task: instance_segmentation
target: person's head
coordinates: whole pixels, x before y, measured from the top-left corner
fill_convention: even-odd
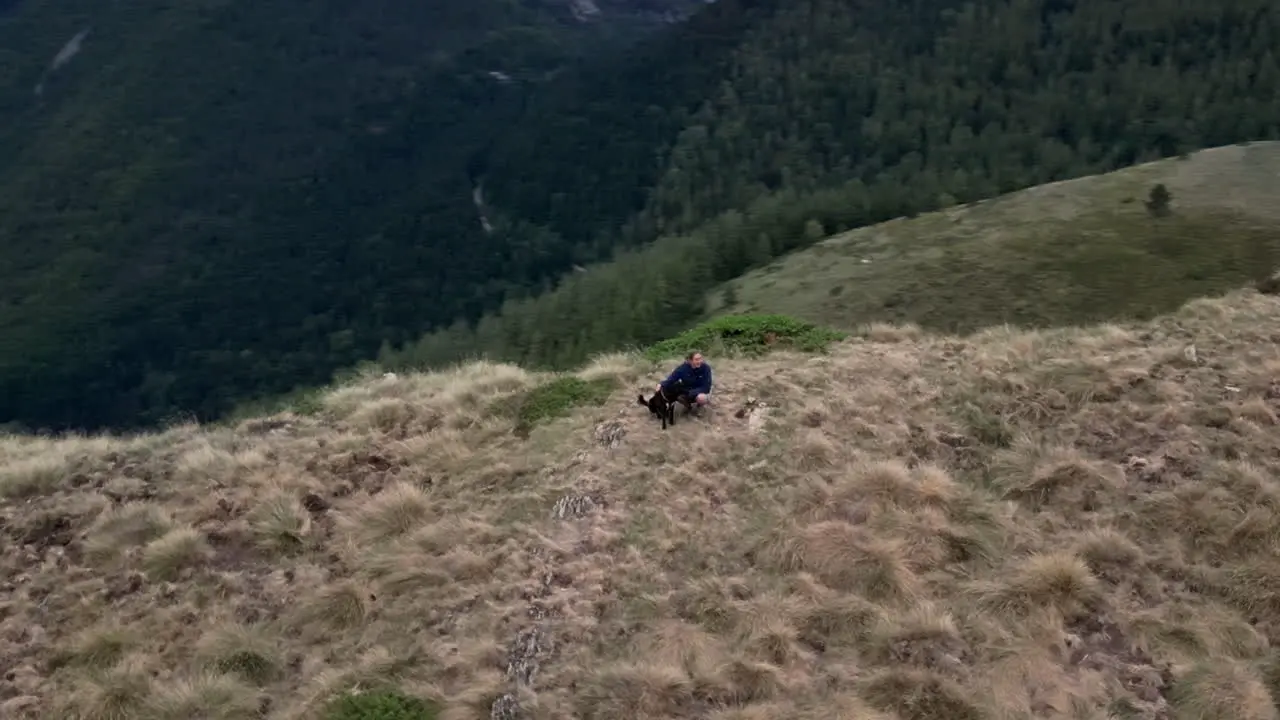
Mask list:
[[[693,351],[686,356],[686,360],[692,368],[697,368],[701,366],[703,362],[703,354],[699,351]]]

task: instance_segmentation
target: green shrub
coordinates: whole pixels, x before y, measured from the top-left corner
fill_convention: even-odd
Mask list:
[[[529,390],[515,403],[514,410],[518,433],[527,433],[533,426],[542,421],[566,415],[573,408],[588,405],[598,405],[604,402],[612,390],[614,382],[610,377],[588,381],[572,376],[567,376],[551,380]]]
[[[675,337],[652,345],[645,353],[647,358],[654,361],[684,355],[693,350],[719,354],[759,355],[781,347],[807,352],[822,352],[831,343],[845,338],[846,334],[783,315],[742,314],[719,317],[699,325]]]
[[[394,690],[378,690],[358,694],[341,696],[329,704],[325,711],[324,720],[437,720],[440,708],[434,703],[420,698],[408,696]]]

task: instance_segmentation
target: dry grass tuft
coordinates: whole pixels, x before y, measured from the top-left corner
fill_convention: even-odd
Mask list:
[[[913,469],[900,460],[870,462],[856,466],[849,480],[848,493],[911,509],[923,507],[947,507],[957,498],[958,488],[953,478],[942,468],[932,465],[923,465]]]
[[[346,582],[325,587],[312,596],[306,599],[294,615],[294,626],[309,633],[320,633],[326,630],[342,631],[358,627],[365,619],[369,611],[369,594],[366,589],[352,582]]]
[[[413,484],[401,481],[397,482],[356,508],[352,514],[343,518],[343,524],[360,543],[376,543],[396,538],[409,532],[422,525],[431,514],[431,501],[423,491]]]
[[[1220,659],[1198,663],[1179,677],[1170,690],[1170,700],[1177,718],[1191,720],[1275,720],[1280,717],[1273,698],[1257,673],[1239,662]]]
[[[426,410],[420,414],[418,408],[406,399],[400,397],[376,398],[358,407],[347,419],[354,427],[386,433],[402,428],[406,428],[420,419],[427,430],[436,428],[440,420],[439,415]]]
[[[404,549],[391,552],[382,552],[370,555],[364,569],[383,594],[402,595],[444,586],[452,582],[449,574],[439,567],[434,557],[426,553]]]
[[[158,720],[187,720],[193,718],[206,718],[210,720],[234,720],[256,716],[261,707],[262,696],[260,692],[232,676],[219,674],[201,674],[191,678],[168,679],[158,686],[149,703],[150,715]]]
[[[863,692],[870,703],[877,708],[894,713],[904,720],[936,720],[940,718],[951,720],[984,720],[984,714],[960,685],[929,670],[913,669],[890,669],[875,674],[866,680]]]
[[[173,469],[177,480],[183,482],[204,485],[212,484],[216,486],[234,481],[240,474],[260,467],[265,464],[265,456],[252,450],[237,452],[224,446],[230,445],[229,439],[224,436],[215,436],[197,438],[192,444],[181,449]]]
[[[151,541],[142,550],[142,566],[149,577],[155,580],[170,581],[177,579],[185,571],[192,571],[211,556],[212,552],[204,535],[193,527],[178,527]]]
[[[165,509],[155,504],[138,502],[131,502],[104,510],[88,530],[84,546],[86,551],[95,562],[104,563],[135,547],[141,546],[164,535],[171,528],[172,518]]]
[[[710,677],[715,675],[729,659],[723,641],[694,624],[678,621],[660,621],[650,634],[641,640],[638,647],[639,653],[650,657],[659,663],[679,668],[694,677]]]
[[[76,677],[70,693],[61,702],[60,717],[71,717],[81,720],[124,720],[145,716],[150,709],[149,705],[152,689],[152,681],[141,659],[135,656],[127,659],[120,665],[107,671],[95,673],[82,673]]]
[[[279,678],[284,672],[283,659],[263,628],[250,627],[239,623],[232,623],[211,630],[200,638],[196,646],[196,655],[208,670],[235,676],[252,685],[264,686]]]
[[[677,716],[695,707],[697,702],[694,684],[686,673],[677,666],[653,663],[629,663],[604,668],[590,675],[584,687],[580,687],[577,697],[576,709],[583,720],[611,720],[615,718],[647,718]]]
[[[254,540],[258,547],[269,554],[288,555],[301,551],[307,543],[312,527],[312,519],[300,500],[293,494],[280,488],[266,494],[249,514],[248,521]]]
[[[51,664],[58,667],[65,666],[78,667],[99,671],[112,668],[124,657],[129,650],[139,644],[139,638],[129,631],[113,627],[93,627],[83,631],[71,641],[70,646],[56,656]]]
[[[631,354],[602,357],[576,376],[607,396],[603,405],[557,406],[555,418],[523,437],[507,407],[557,382],[507,365],[476,362],[441,373],[359,377],[321,397],[315,417],[275,416],[229,428],[178,427],[137,438],[0,438],[0,711],[7,720],[213,718],[319,720],[342,695],[389,687],[441,704],[441,718],[531,717],[751,720],[1272,719],[1280,680],[1280,466],[1269,418],[1280,412],[1280,349],[1273,340],[1280,300],[1246,291],[1141,325],[1030,332],[1000,327],[965,339],[877,327],[823,354],[716,360],[719,409],[663,432],[633,399],[660,372]],[[768,405],[764,424],[748,398]]]
[[[0,471],[0,498],[17,499],[51,492],[59,487],[68,473],[68,461],[66,457],[56,453],[44,454],[8,461]]]
[[[899,325],[880,322],[868,324],[862,334],[867,340],[878,343],[905,343],[920,340],[925,335],[925,331],[918,325],[908,323]]]
[[[724,671],[729,685],[719,699],[723,702],[739,704],[769,700],[785,691],[785,682],[781,669],[775,665],[764,662],[739,659],[734,659]]]
[[[799,640],[821,652],[830,649],[859,647],[868,641],[875,627],[885,621],[885,611],[879,606],[858,596],[838,595],[815,603],[804,610],[800,619]]]
[[[1076,552],[1096,575],[1114,581],[1120,581],[1132,578],[1145,562],[1145,555],[1143,549],[1122,533],[1110,528],[1099,528],[1084,532],[1076,544]]]
[[[833,467],[840,453],[837,446],[822,430],[810,429],[801,432],[794,446],[794,458],[797,466],[801,471],[811,472]]]
[[[593,358],[582,370],[578,372],[577,376],[586,381],[608,379],[621,382],[630,382],[641,374],[642,364],[638,362],[635,356],[627,353],[615,352],[601,354]]]
[[[777,541],[770,550],[775,562],[784,570],[808,571],[832,588],[852,592],[876,600],[913,598],[917,593],[918,580],[908,566],[901,541],[877,537],[847,522],[835,521],[822,521],[794,530]]]
[[[670,606],[677,617],[696,623],[713,631],[723,632],[736,621],[740,613],[733,590],[724,582],[718,578],[695,577],[672,593]]]
[[[913,665],[944,672],[959,672],[965,667],[971,652],[951,613],[930,605],[922,605],[898,617],[883,619],[870,638],[868,644],[871,656],[886,664]]]
[[[1016,440],[1012,447],[997,454],[993,466],[994,481],[1005,497],[1015,500],[1035,510],[1050,505],[1056,510],[1067,507],[1088,511],[1124,485],[1123,471],[1118,467],[1087,458],[1072,448],[1043,447],[1024,437]]]
[[[982,601],[1001,614],[1009,613],[1020,614],[1043,608],[1054,608],[1067,617],[1075,617],[1091,609],[1100,598],[1100,582],[1083,559],[1070,552],[1053,551],[1038,553],[1019,559],[1005,581],[981,588]]]

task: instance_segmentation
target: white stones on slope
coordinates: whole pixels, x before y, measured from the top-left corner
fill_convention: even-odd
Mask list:
[[[552,510],[552,516],[557,519],[580,518],[592,512],[602,504],[595,498],[589,495],[566,495],[557,500]]]
[[[753,433],[759,434],[763,432],[769,416],[770,408],[764,401],[756,398],[749,397],[735,415],[738,419],[746,418],[748,430]]]
[[[512,693],[505,693],[497,698],[491,706],[490,715],[490,720],[517,720],[520,716],[520,707],[517,699]]]
[[[540,658],[549,651],[549,644],[541,629],[537,626],[521,630],[509,648],[506,669],[506,677],[519,686],[530,686],[540,667]]]
[[[573,585],[573,578],[559,569],[544,548],[534,548],[531,553],[544,561],[536,576],[537,586],[524,593],[530,623],[518,631],[508,648],[505,675],[510,690],[500,695],[490,706],[489,720],[520,720],[529,716],[518,699],[522,691],[530,690],[541,667],[555,652],[555,642],[550,629],[560,611],[544,605],[544,600],[560,589]],[[606,505],[602,495],[594,490],[598,479],[586,468],[579,467],[590,460],[591,450],[578,451],[566,464],[544,468],[544,472],[551,478],[575,468],[577,490],[557,499],[551,511],[552,520],[565,521],[590,517],[586,523],[570,526],[567,531],[582,539],[590,536],[590,523],[606,522],[595,513]],[[595,444],[608,449],[617,447],[626,431],[621,422],[605,422],[596,426],[594,436]]]
[[[612,421],[603,423],[597,424],[593,431],[593,437],[598,444],[608,449],[616,449],[621,443],[627,432],[626,428],[620,421]]]

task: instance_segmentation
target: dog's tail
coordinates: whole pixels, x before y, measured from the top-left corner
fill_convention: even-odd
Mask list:
[[[638,403],[642,406],[648,406],[648,404],[645,400],[643,396],[644,395],[638,395]]]

